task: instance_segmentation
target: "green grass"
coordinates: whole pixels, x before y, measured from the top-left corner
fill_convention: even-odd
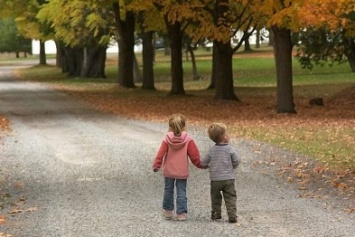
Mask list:
[[[257,140],[271,143],[313,158],[321,162],[329,164],[330,167],[342,168],[355,170],[354,148],[355,144],[354,142],[355,132],[351,127],[337,127],[333,125],[327,126],[325,123],[324,126],[311,128],[307,126],[296,126],[283,127],[277,131],[273,128],[261,130],[252,129],[248,131],[249,134],[253,133],[252,137]]]

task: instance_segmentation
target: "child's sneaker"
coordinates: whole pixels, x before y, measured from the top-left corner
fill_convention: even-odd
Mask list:
[[[222,213],[216,212],[212,212],[211,215],[211,219],[213,220],[217,220],[222,219],[221,214]]]
[[[186,221],[187,220],[187,216],[186,213],[180,213],[182,214],[178,214],[176,218],[177,221]]]
[[[165,210],[163,210],[163,215],[166,220],[170,220],[173,219],[173,211]]]

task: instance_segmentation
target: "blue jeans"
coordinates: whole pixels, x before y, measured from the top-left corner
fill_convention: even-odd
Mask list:
[[[185,179],[177,179],[165,177],[165,184],[163,202],[163,209],[166,210],[173,211],[174,209],[174,186],[176,186],[177,193],[176,200],[176,213],[179,214],[183,213],[187,213],[187,199],[186,192],[187,180]]]

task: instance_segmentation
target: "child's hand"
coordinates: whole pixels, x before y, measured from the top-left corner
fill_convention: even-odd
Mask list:
[[[200,164],[198,167],[198,168],[203,169],[207,169],[210,167],[207,165]]]

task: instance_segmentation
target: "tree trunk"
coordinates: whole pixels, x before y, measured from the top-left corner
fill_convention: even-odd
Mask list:
[[[140,73],[138,61],[136,56],[134,52],[133,57],[133,74],[134,82],[142,82],[142,79]]]
[[[256,45],[255,43],[255,48],[260,48],[260,43],[261,39],[260,35],[260,31],[258,28],[256,31],[256,43],[255,41]]]
[[[217,52],[216,45],[217,44],[213,43],[212,61],[212,67],[211,80],[210,84],[207,89],[215,89],[216,87],[216,64],[217,66],[216,54]]]
[[[69,70],[69,65],[67,57],[68,52],[66,51],[70,49],[69,48],[68,46],[65,46],[61,44],[57,46],[61,47],[60,48],[60,49],[62,56],[62,63],[61,65],[62,73],[67,73]]]
[[[133,50],[135,49],[130,50],[128,45],[127,47],[128,42],[123,42],[126,40],[122,39],[125,37],[123,37],[118,41],[119,49],[118,72],[118,82],[121,87],[131,88],[135,88],[133,73],[133,60],[134,62],[133,55]]]
[[[295,109],[295,105],[293,99],[293,94],[292,71],[292,49],[293,47],[291,39],[291,31],[283,28],[279,28],[274,26],[272,29],[274,36],[274,52],[276,65],[277,83],[277,113],[296,113]]]
[[[239,100],[236,95],[234,91],[232,60],[233,54],[233,50],[231,44],[229,40],[225,42],[214,40],[213,45],[213,74],[215,82],[216,89],[215,94],[215,99],[232,100]],[[225,15],[228,15],[229,7],[229,0],[216,0],[215,3],[214,16],[213,14],[214,24],[218,27],[225,27],[223,21],[223,20],[227,20]]]
[[[121,19],[120,12],[121,10],[119,5],[119,1],[113,4],[113,10],[115,15],[115,19],[116,29],[119,36],[118,42],[119,48],[118,76],[118,82],[121,87],[131,88],[135,87],[133,74],[134,52],[134,45],[135,17],[133,12],[129,11],[126,12],[124,21]]]
[[[40,52],[39,57],[39,65],[45,65],[47,64],[46,59],[45,44],[45,42],[41,40],[40,41],[40,50],[39,54]]]
[[[57,53],[56,54],[56,67],[61,68],[63,64],[63,58],[64,53],[62,49],[61,42],[55,41],[56,49]]]
[[[351,55],[347,55],[347,58],[351,69],[354,74],[355,72],[355,55],[353,54]]]
[[[223,42],[215,41],[216,47],[214,47],[215,53],[214,51],[215,57],[213,63],[216,63],[215,70],[215,76],[216,88],[215,99],[232,100],[239,100],[234,91],[232,59],[233,55],[233,50],[231,47],[230,42],[225,43]]]
[[[248,52],[252,51],[250,44],[249,38],[250,40],[250,34],[249,36],[248,31],[244,31],[245,38],[244,41],[244,52]]]
[[[143,12],[139,12],[137,16],[137,22],[141,32],[142,44],[143,48],[142,53],[143,69],[142,88],[144,89],[155,90],[154,79],[154,73],[153,64],[155,57],[155,52],[154,48],[155,42],[154,35],[154,31],[147,31],[146,29],[146,25],[145,25]]]
[[[125,22],[121,21],[122,33],[120,34],[119,45],[119,77],[118,79],[120,86],[128,88],[135,88],[133,73],[134,67],[133,69],[134,59],[134,37],[135,21],[133,13],[127,13]]]
[[[96,50],[95,55],[93,61],[93,66],[91,71],[90,69],[90,72],[89,77],[94,78],[106,78],[105,70],[107,54],[106,52],[107,48],[107,46],[99,46],[99,48],[100,49]]]
[[[193,48],[189,45],[191,44],[187,44],[187,51],[190,53],[191,57],[192,64],[193,76],[193,80],[197,80],[201,77],[198,74],[196,60]]]
[[[144,89],[148,89],[155,90],[154,79],[154,72],[153,67],[154,57],[153,36],[154,32],[152,31],[148,31],[150,32],[144,32],[142,37],[143,39],[143,50],[142,55],[143,53],[143,81],[142,88]]]
[[[164,47],[165,45],[164,50],[164,55],[167,56],[171,55],[171,50],[170,45],[171,45],[169,37],[165,38],[164,36]]]
[[[83,49],[79,47],[77,47],[73,48],[68,46],[64,46],[63,49],[65,53],[64,53],[62,70],[64,73],[68,73],[69,78],[70,77],[77,77],[81,76],[81,74],[83,63]]]
[[[269,31],[269,41],[268,46],[274,46],[274,34],[272,30],[270,28]]]
[[[182,37],[181,26],[180,22],[176,22],[172,24],[167,24],[169,39],[171,51],[171,70],[172,84],[170,94],[185,94],[185,92],[183,82],[183,77],[182,54]]]
[[[355,74],[355,39],[351,38],[349,39],[347,39],[346,42],[348,50],[346,52],[346,56],[348,60],[351,69]]]
[[[106,55],[106,51],[107,47],[103,46],[92,46],[94,47],[86,48],[83,51],[84,58],[83,56],[83,65],[80,76],[82,77],[89,78],[105,78],[105,71]]]

